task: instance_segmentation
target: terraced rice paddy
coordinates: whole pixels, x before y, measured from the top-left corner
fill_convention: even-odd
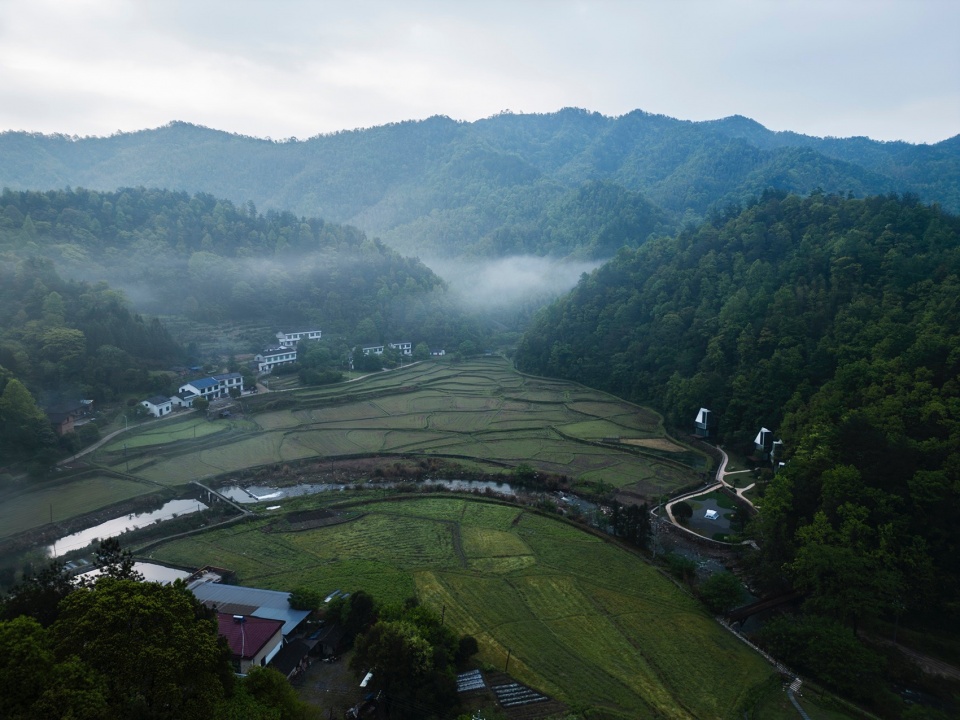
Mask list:
[[[491,469],[527,463],[543,470],[592,481],[611,471],[605,481],[615,485],[640,484],[638,491],[654,494],[689,482],[690,472],[653,457],[593,444],[609,436],[654,440],[664,437],[660,417],[650,411],[570,383],[526,377],[514,372],[505,361],[493,358],[460,364],[422,363],[402,370],[377,374],[352,383],[269,394],[243,401],[249,423],[194,420],[166,425],[149,425],[116,440],[101,451],[99,458],[114,469],[122,468],[157,483],[177,484],[246,467],[306,458],[378,453],[473,457],[491,464]],[[128,454],[138,449],[143,463]],[[279,401],[287,407],[273,409]]]
[[[434,458],[460,463],[472,472],[507,473],[521,464],[571,479],[572,483],[602,483],[652,497],[690,484],[705,467],[706,458],[694,452],[673,454],[650,448],[602,442],[606,438],[675,444],[665,436],[660,417],[651,411],[572,383],[520,375],[502,358],[485,358],[457,364],[431,361],[337,385],[267,393],[241,400],[244,418],[208,421],[190,413],[181,420],[147,422],[114,439],[84,460],[108,472],[160,486],[177,487],[195,480],[210,482],[217,476],[250,468],[314,458],[333,459],[348,456],[396,456]],[[41,499],[16,527],[21,530],[41,524],[49,503]],[[106,505],[131,494],[132,490],[120,483],[117,496],[105,500],[102,488],[89,496]],[[77,508],[97,509],[85,499]]]
[[[337,588],[368,591],[381,602],[399,602],[411,595],[440,612],[457,632],[473,635],[479,642],[481,662],[502,669],[510,652],[510,673],[519,681],[573,706],[604,709],[604,717],[735,718],[751,690],[764,684],[772,668],[714,622],[694,600],[635,555],[571,525],[512,506],[471,499],[429,497],[354,505],[344,510],[354,518],[342,524],[295,532],[268,531],[267,519],[172,542],[152,551],[157,560],[193,566],[212,564],[236,569],[242,584],[279,589],[309,586],[322,593]]]

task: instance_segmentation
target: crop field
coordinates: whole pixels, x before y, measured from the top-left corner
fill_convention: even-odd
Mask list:
[[[473,499],[434,496],[354,505],[347,510],[354,518],[344,523],[306,531],[284,532],[277,516],[166,543],[151,552],[156,559],[189,566],[220,565],[237,571],[241,584],[284,590],[306,585],[320,592],[367,590],[381,602],[398,602],[412,595],[439,612],[458,633],[473,635],[479,641],[481,662],[502,669],[510,653],[509,672],[520,681],[569,704],[604,709],[604,717],[735,718],[751,690],[763,686],[773,669],[715,622],[694,600],[634,554],[566,523],[512,506]]]
[[[181,486],[195,480],[215,483],[216,477],[242,470],[304,459],[368,455],[452,459],[470,472],[503,474],[524,463],[541,472],[567,476],[573,485],[599,482],[651,497],[690,484],[703,469],[704,457],[690,450],[676,455],[681,462],[671,462],[660,449],[597,442],[606,437],[675,443],[667,437],[657,413],[575,384],[520,375],[503,358],[484,358],[461,363],[426,362],[336,385],[259,394],[241,399],[242,415],[226,420],[207,421],[193,414],[184,419],[139,425],[82,459],[93,468],[168,487]],[[28,493],[21,504],[28,509],[14,525],[24,531],[49,519],[49,501],[39,492],[31,501]],[[77,506],[92,510],[131,495],[131,486],[120,483],[114,496],[106,486],[84,496]]]
[[[96,473],[64,482],[43,483],[27,492],[7,494],[0,506],[0,537],[6,537],[51,522],[57,522],[81,515],[120,501],[157,491],[156,487],[144,482],[138,482],[103,473]]]
[[[521,375],[500,358],[487,358],[457,365],[431,362],[369,376],[352,383],[261,395],[244,400],[246,417],[256,429],[243,432],[236,429],[217,438],[216,444],[191,448],[189,443],[143,438],[144,450],[155,447],[155,455],[148,464],[131,463],[130,472],[166,485],[251,467],[304,458],[367,454],[415,454],[474,458],[493,472],[524,463],[543,471],[566,475],[576,482],[601,480],[616,487],[630,486],[633,491],[653,495],[690,483],[695,470],[635,451],[595,443],[607,436],[645,440],[666,439],[658,414],[577,385]],[[127,466],[127,460],[115,456],[112,467]]]
[[[228,430],[228,423],[212,423],[192,413],[180,421],[166,421],[156,424],[149,423],[145,425],[143,430],[127,437],[121,435],[114,441],[103,448],[105,452],[122,452],[125,446],[129,449],[154,445],[162,445],[184,440],[198,438]]]

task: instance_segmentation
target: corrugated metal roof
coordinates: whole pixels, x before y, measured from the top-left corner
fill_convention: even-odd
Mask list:
[[[208,582],[191,589],[195,595],[202,603],[230,612],[225,608],[243,606],[254,608],[247,614],[266,619],[279,620],[283,622],[283,634],[288,635],[311,613],[306,610],[295,610],[288,605],[290,593]]]

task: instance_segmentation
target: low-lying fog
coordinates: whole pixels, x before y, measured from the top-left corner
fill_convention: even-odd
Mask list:
[[[575,286],[583,273],[588,273],[603,264],[602,260],[578,261],[532,256],[514,256],[502,258],[458,258],[422,259],[422,262],[448,283],[451,293],[461,302],[465,309],[477,311],[490,310],[502,310],[509,307],[522,305],[534,299],[543,299],[555,297],[568,291]]]

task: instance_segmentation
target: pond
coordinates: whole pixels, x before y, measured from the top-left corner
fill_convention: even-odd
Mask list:
[[[207,509],[207,505],[195,499],[180,499],[169,501],[157,510],[151,512],[121,516],[84,530],[61,538],[46,548],[47,555],[52,557],[85,547],[96,541],[120,535],[125,532],[143,527],[161,521]]]
[[[144,576],[144,580],[148,582],[157,582],[165,585],[173,583],[176,579],[187,579],[191,574],[183,570],[171,568],[153,563],[143,562],[134,562],[134,570]],[[93,570],[82,574],[78,577],[84,579],[91,579],[96,577],[101,572],[98,570]]]

